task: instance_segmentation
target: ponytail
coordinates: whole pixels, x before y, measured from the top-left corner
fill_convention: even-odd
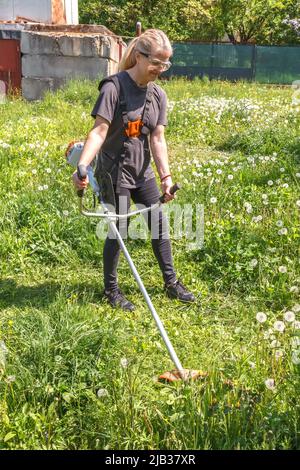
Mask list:
[[[132,68],[136,63],[135,50],[136,52],[136,45],[139,39],[139,37],[135,37],[129,44],[127,48],[126,48],[122,58],[119,64],[119,71],[123,71]]]

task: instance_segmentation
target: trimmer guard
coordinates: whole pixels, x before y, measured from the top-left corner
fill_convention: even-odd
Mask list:
[[[208,373],[201,370],[194,370],[186,369],[178,370],[174,369],[176,370],[168,371],[159,376],[158,381],[161,382],[168,382],[172,383],[178,381],[189,381],[207,377]]]

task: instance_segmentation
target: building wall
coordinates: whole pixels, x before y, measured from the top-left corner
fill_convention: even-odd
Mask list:
[[[0,66],[0,84],[6,91],[12,88],[22,91],[24,98],[30,100],[41,99],[46,91],[54,91],[65,84],[67,80],[75,78],[87,78],[93,80],[97,80],[117,72],[119,62],[126,45],[122,40],[105,27],[100,25],[58,25],[7,23],[0,23],[0,39],[1,43]],[[11,40],[13,45],[8,45]]]
[[[5,21],[14,21],[20,18],[48,24],[78,24],[78,0],[0,0],[0,20]]]
[[[41,99],[46,90],[53,91],[65,84],[68,79],[87,78],[93,80],[97,80],[117,72],[121,52],[120,48],[124,47],[116,38],[102,33],[90,32],[80,33],[80,24],[76,32],[67,30],[63,31],[52,30],[48,31],[22,31],[21,38],[22,68],[22,95],[29,100]]]

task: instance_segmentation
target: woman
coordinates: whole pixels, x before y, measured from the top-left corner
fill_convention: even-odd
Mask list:
[[[161,30],[149,29],[130,43],[120,64],[120,71],[112,82],[110,78],[101,82],[99,96],[91,114],[95,119],[95,124],[88,136],[80,160],[79,165],[89,165],[99,151],[96,177],[101,180],[101,187],[111,187],[107,194],[110,203],[115,205],[117,213],[121,213],[121,199],[126,202],[126,211],[128,211],[131,197],[136,204],[142,204],[147,207],[157,203],[160,195],[155,176],[150,164],[150,154],[149,143],[161,183],[161,191],[166,194],[166,203],[175,197],[169,192],[173,181],[170,173],[164,129],[167,123],[166,116],[166,94],[159,86],[153,83],[162,71],[167,70],[170,66],[169,58],[172,54],[172,47],[167,37]],[[174,270],[169,237],[165,230],[166,224],[162,211],[158,210],[155,217],[147,217],[148,228],[159,236],[152,236],[152,247],[161,269],[167,293],[170,298],[176,298],[182,301],[190,302],[195,300],[193,294],[188,291],[177,278]],[[103,255],[105,295],[112,306],[119,306],[125,310],[134,310],[134,305],[123,294],[117,284],[117,268],[120,252],[117,240],[110,233],[105,242]],[[87,181],[81,181],[75,171],[73,180],[77,190],[87,187]],[[123,237],[124,226],[119,228]]]

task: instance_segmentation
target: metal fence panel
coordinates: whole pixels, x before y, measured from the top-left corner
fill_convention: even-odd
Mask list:
[[[213,45],[214,57],[213,63],[215,67],[230,68],[234,68],[251,69],[252,65],[252,60],[253,50],[254,46],[250,45],[245,45],[217,44],[218,45]]]
[[[197,66],[206,67],[210,67],[211,63],[211,56],[212,44],[182,43],[173,43],[174,54],[173,59],[173,64],[177,66],[188,66],[192,67]]]
[[[258,82],[263,83],[271,83],[290,84],[294,81],[300,79],[300,47],[285,46],[279,47],[269,46],[257,46],[256,61],[256,72],[255,77]]]
[[[300,46],[266,46],[244,45],[222,44],[202,44],[185,42],[185,43],[173,43],[174,54],[172,67],[162,75],[167,78],[173,76],[185,76],[189,78],[208,76],[210,79],[217,78],[232,80],[244,79],[247,80],[255,80],[262,83],[271,83],[290,84],[295,80],[300,79]]]

